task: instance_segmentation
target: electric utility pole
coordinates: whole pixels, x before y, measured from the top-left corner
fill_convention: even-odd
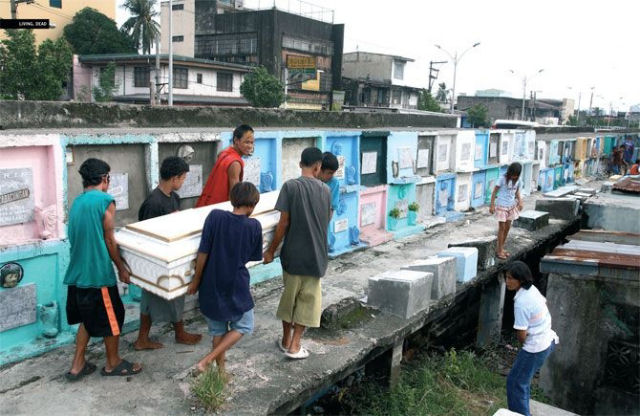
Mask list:
[[[437,79],[439,74],[439,69],[434,65],[438,65],[447,63],[449,61],[430,61],[429,71],[428,90],[431,95],[433,85]]]

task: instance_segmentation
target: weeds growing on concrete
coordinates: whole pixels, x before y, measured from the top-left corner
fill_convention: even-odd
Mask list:
[[[198,376],[192,383],[191,390],[196,397],[208,411],[215,411],[219,409],[226,400],[224,390],[226,382],[225,378],[219,374],[218,369],[214,366],[210,366],[206,371]]]
[[[451,350],[443,355],[424,355],[404,366],[399,384],[390,390],[375,383],[366,383],[348,392],[342,392],[339,396],[342,413],[376,415],[428,415],[433,416],[474,415],[492,415],[501,407],[506,407],[506,390],[504,377],[492,371],[486,358],[469,351]],[[531,392],[536,399],[536,390]]]

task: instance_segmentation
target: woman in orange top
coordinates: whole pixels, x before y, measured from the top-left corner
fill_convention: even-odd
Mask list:
[[[216,162],[209,176],[206,184],[195,206],[200,207],[228,201],[230,191],[235,184],[243,180],[243,173],[244,163],[241,157],[252,155],[254,147],[254,132],[253,128],[246,124],[242,124],[235,129],[233,134],[232,145],[220,153]]]
[[[632,175],[637,175],[639,174],[640,160],[640,159],[637,159],[635,163],[631,168],[629,174]]]

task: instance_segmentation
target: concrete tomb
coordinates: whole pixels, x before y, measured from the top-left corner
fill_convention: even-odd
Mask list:
[[[474,247],[452,247],[437,253],[437,257],[454,257],[456,261],[456,271],[457,281],[462,283],[467,282],[476,277],[477,273],[478,253],[478,249]]]
[[[368,283],[368,299],[367,303],[372,306],[401,317],[407,319],[428,308],[432,289],[433,277],[433,273],[422,272],[407,270],[401,270],[397,271],[388,271],[373,277],[370,277]]]
[[[530,231],[535,231],[540,229],[548,225],[549,219],[549,214],[548,212],[532,210],[527,210],[520,213],[519,218],[514,222],[514,226],[519,228],[523,228]]]
[[[489,237],[484,237],[466,241],[454,243],[449,243],[448,247],[475,247],[478,251],[478,270],[486,270],[495,265],[496,248],[497,240],[497,236],[487,236]]]
[[[403,267],[403,269],[422,272],[427,272],[433,274],[433,282],[431,294],[431,299],[438,300],[444,297],[455,293],[456,289],[456,263],[454,258],[450,257],[432,257],[422,260],[418,260],[407,266]]]
[[[551,219],[572,220],[578,216],[580,204],[580,201],[572,198],[545,198],[536,200],[535,210],[548,212]]]

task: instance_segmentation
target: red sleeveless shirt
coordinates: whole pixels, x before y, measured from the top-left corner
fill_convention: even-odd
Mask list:
[[[243,180],[244,163],[241,157],[233,147],[229,147],[221,152],[209,176],[205,186],[195,206],[196,207],[201,207],[227,201],[229,200],[229,186],[228,169],[231,164],[237,161],[241,164],[240,181]]]

